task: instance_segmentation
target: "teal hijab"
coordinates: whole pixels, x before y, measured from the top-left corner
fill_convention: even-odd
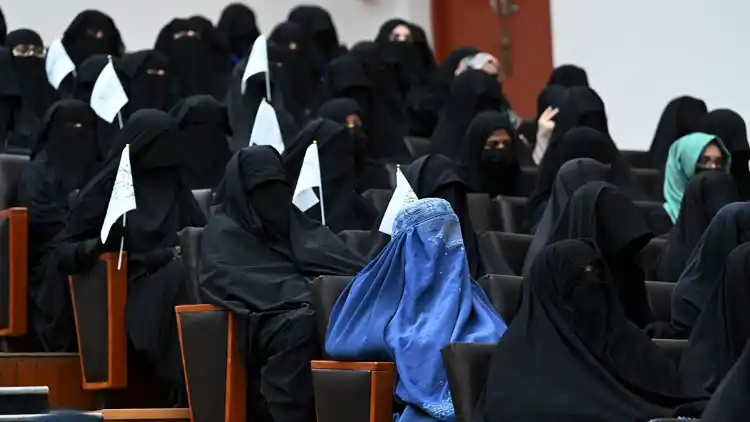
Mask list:
[[[709,134],[697,132],[680,138],[671,145],[666,166],[663,192],[665,200],[663,207],[673,223],[677,220],[684,192],[689,182],[695,174],[698,161],[704,149],[713,141],[722,151],[725,159],[724,170],[728,171],[731,165],[731,155],[724,145],[720,138]]]

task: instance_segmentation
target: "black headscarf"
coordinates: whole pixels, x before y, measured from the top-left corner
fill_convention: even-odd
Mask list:
[[[672,297],[672,324],[680,337],[687,338],[691,333],[712,292],[715,288],[727,256],[739,245],[750,240],[750,204],[742,202],[725,205],[715,216],[692,252],[680,277]]]
[[[511,122],[508,115],[495,111],[485,111],[478,114],[472,121],[459,146],[462,155],[454,159],[460,163],[459,172],[474,192],[483,192],[488,194],[492,197],[499,195],[518,196],[521,171],[519,160],[523,147],[514,126]],[[504,148],[485,150],[486,142],[495,130],[505,130],[510,137],[510,142]]]
[[[13,109],[20,104],[20,95],[17,82],[15,78],[14,72],[10,71],[12,68],[12,53],[4,47],[0,47],[0,68],[3,72],[3,76],[0,80],[0,141],[7,147],[7,134],[13,130]]]
[[[611,422],[645,421],[653,418],[670,416],[676,407],[695,400],[681,384],[674,362],[639,329],[628,320],[617,298],[617,290],[603,257],[593,244],[579,240],[565,240],[549,246],[542,251],[524,282],[521,308],[496,348],[491,360],[487,385],[476,409],[477,419],[488,422],[553,420],[562,422],[604,420]]]
[[[750,170],[747,163],[750,161],[750,146],[748,143],[747,131],[744,119],[737,113],[729,109],[718,109],[712,111],[705,115],[702,125],[701,131],[718,136],[724,145],[732,155],[732,160],[730,172],[736,181],[739,188],[740,197],[744,200],[750,200]]]
[[[163,53],[153,50],[144,50],[126,54],[118,63],[118,69],[128,80],[126,86],[128,97],[126,108],[131,113],[144,108],[150,108],[165,111],[170,109],[176,101],[178,94],[177,82],[168,59]],[[162,70],[166,73],[162,75],[153,72]]]
[[[611,166],[609,182],[621,188],[634,200],[641,199],[643,195],[632,175],[630,167],[626,160],[622,157],[613,141],[606,135],[588,127],[581,127],[571,130],[549,146],[540,165],[535,189],[530,196],[526,209],[525,227],[531,232],[541,217],[551,192],[556,175],[564,163],[575,158],[591,158],[601,163]]]
[[[411,31],[413,27],[410,23],[401,19],[390,19],[382,24],[375,39],[376,43],[379,44],[380,53],[386,64],[397,67],[395,74],[401,96],[404,98],[412,87],[421,85],[425,83],[427,75],[427,71],[424,66],[422,52],[413,39],[406,42],[391,41],[390,36],[394,29],[399,26],[405,26]]]
[[[680,366],[680,371],[684,379],[711,394],[715,392],[721,382],[741,355],[750,337],[750,321],[747,317],[747,310],[750,305],[750,243],[744,243],[733,250],[726,258],[721,275],[716,280],[714,289],[710,294],[691,334],[688,348],[683,356]]]
[[[456,140],[463,138],[472,121],[480,112],[491,110],[502,111],[507,104],[496,76],[490,75],[480,70],[469,69],[457,76],[453,82],[450,94],[446,101],[440,120],[431,138],[431,145],[434,153],[441,154],[451,157],[458,155],[460,150]]]
[[[405,175],[418,198],[442,198],[449,202],[460,221],[469,268],[473,279],[477,280],[487,274],[513,275],[513,272],[503,256],[486,243],[485,239],[476,233],[473,226],[468,208],[467,195],[469,188],[456,172],[456,165],[445,156],[437,155],[428,155],[418,159],[410,165]]]
[[[537,98],[537,111],[536,118],[532,120],[523,121],[519,127],[518,132],[523,135],[528,143],[528,150],[524,159],[524,165],[534,165],[531,155],[534,146],[537,140],[538,120],[548,107],[557,108],[562,108],[567,102],[569,90],[561,85],[549,85],[541,90]]]
[[[160,51],[166,55],[177,79],[180,87],[180,95],[184,97],[202,94],[212,95],[219,100],[223,99],[226,92],[228,80],[231,73],[231,59],[227,50],[216,30],[208,19],[196,15],[187,19],[174,19],[161,30],[157,38],[154,50]],[[178,34],[192,32],[192,36],[183,36],[179,38],[175,38]]]
[[[266,146],[253,146],[239,151],[228,163],[220,194],[224,199],[218,213],[213,217],[203,233],[201,261],[201,287],[208,297],[237,312],[254,314],[285,311],[309,306],[310,294],[308,286],[310,279],[322,275],[355,275],[365,264],[363,260],[349,251],[340,240],[327,229],[311,220],[291,204],[293,185],[286,177],[280,157],[273,148]]]
[[[741,422],[745,421],[750,410],[750,402],[746,399],[750,393],[750,342],[748,342],[741,356],[715,392],[708,403],[701,417],[701,421],[706,422]]]
[[[4,42],[6,35],[7,31],[7,27],[4,15],[1,8],[0,11],[0,44],[4,44]]]
[[[308,119],[317,98],[320,82],[319,76],[316,80],[312,59],[312,47],[303,30],[300,26],[292,22],[282,22],[274,28],[269,38],[276,46],[280,55],[279,60],[283,65],[288,86],[286,90],[291,98],[285,101],[287,108],[290,104],[298,106],[293,110],[289,110],[298,122],[304,122]]]
[[[546,245],[565,239],[590,239],[601,254],[611,276],[626,317],[635,324],[642,328],[654,320],[649,304],[645,284],[645,273],[640,263],[640,253],[653,237],[645,219],[630,199],[616,187],[604,182],[597,181],[587,183],[574,193],[550,234],[542,233],[536,235],[548,238]],[[529,269],[537,257],[533,257]]]
[[[678,139],[688,134],[702,130],[701,124],[707,112],[707,107],[704,101],[699,99],[687,96],[683,96],[674,99],[668,103],[661,116],[653,139],[648,154],[648,162],[650,167],[663,170],[665,166],[671,145]]]
[[[93,55],[111,55],[117,58],[124,53],[125,49],[120,33],[114,22],[108,15],[96,10],[85,10],[77,15],[65,31],[62,38],[62,42],[68,54],[75,64],[79,66],[89,57]],[[95,36],[98,30],[104,34],[100,39]]]
[[[568,88],[578,86],[589,87],[589,83],[586,71],[582,68],[577,66],[568,64],[559,66],[554,69],[553,70],[548,80],[547,85],[559,85]]]
[[[252,46],[255,41],[260,34],[260,31],[257,26],[256,17],[254,11],[244,4],[238,3],[232,3],[224,8],[218,21],[217,28],[232,55],[235,63],[240,60],[249,53]]]
[[[109,62],[109,59],[107,55],[91,55],[78,65],[78,70],[76,76],[76,81],[75,98],[86,103],[90,103],[91,95],[96,81],[99,75]]]
[[[227,163],[231,157],[229,146],[229,137],[231,132],[227,110],[224,105],[212,97],[207,95],[189,97],[179,102],[170,113],[177,121],[180,131],[181,150],[184,157],[184,174],[187,185],[192,189],[211,189],[216,188],[224,175],[224,171]]]
[[[332,19],[329,13],[321,7],[314,5],[300,5],[291,10],[288,16],[287,20],[295,23],[301,27],[305,33],[306,37],[311,40],[314,48],[313,63],[318,72],[318,75],[323,75],[325,68],[330,61],[342,54],[343,50],[340,44],[338,35]]]
[[[550,142],[554,143],[568,132],[577,127],[589,127],[598,131],[610,137],[606,112],[604,103],[598,93],[592,89],[584,86],[575,86],[568,89],[565,103],[560,107],[560,111],[555,119],[555,127],[552,134]]]
[[[409,26],[412,34],[412,41],[417,47],[419,54],[421,65],[421,67],[428,76],[433,74],[437,67],[435,56],[427,38],[426,33],[422,27],[411,22]]]
[[[657,271],[659,281],[677,282],[684,269],[688,259],[714,217],[722,207],[730,203],[738,201],[737,186],[730,175],[722,171],[704,171],[694,176],[690,181],[685,191],[678,218],[670,233],[667,245],[659,260]]]
[[[44,59],[35,56],[19,57],[14,56],[12,60],[15,79],[19,85],[22,103],[22,107],[29,109],[41,120],[47,110],[59,97],[53,87],[48,83]],[[12,51],[16,45],[33,45],[44,49],[44,44],[40,36],[34,31],[27,29],[19,29],[9,33],[5,40],[6,47]]]
[[[283,154],[284,165],[288,178],[296,184],[307,148],[317,139],[318,145],[326,220],[327,226],[335,233],[345,230],[365,230],[371,228],[377,216],[377,212],[356,192],[357,181],[362,170],[366,154],[366,146],[361,139],[353,138],[344,126],[327,119],[317,118],[310,121],[301,131]],[[308,216],[320,221],[320,207],[316,206],[307,211]]]

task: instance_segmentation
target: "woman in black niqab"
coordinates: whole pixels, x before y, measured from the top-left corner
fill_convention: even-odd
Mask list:
[[[224,98],[232,68],[232,64],[229,52],[211,22],[202,17],[194,16],[186,19],[174,19],[162,29],[158,35],[154,49],[166,55],[173,70],[179,85],[179,92],[182,97],[205,94],[211,95],[220,100]]]
[[[254,146],[240,150],[230,161],[218,195],[224,199],[218,211],[211,219],[202,235],[200,283],[204,299],[230,310],[240,318],[239,342],[249,379],[258,381],[249,384],[251,403],[265,403],[274,421],[302,421],[315,419],[310,361],[320,356],[315,310],[311,305],[310,281],[321,275],[352,276],[364,267],[365,261],[350,252],[342,242],[326,228],[310,220],[292,204],[293,183],[287,179],[278,153],[270,146]],[[251,409],[253,414],[264,414],[267,409]]]
[[[681,204],[679,216],[670,232],[667,245],[659,259],[656,271],[658,281],[677,282],[685,267],[687,262],[693,251],[714,217],[723,206],[739,200],[737,186],[730,175],[722,171],[704,171],[693,177],[687,187]]]
[[[739,245],[750,240],[750,204],[745,202],[736,202],[725,206],[716,214],[693,251],[678,281],[672,296],[672,325],[680,338],[688,338],[691,334],[696,323],[704,309],[711,293],[715,289],[727,256]]]
[[[578,86],[589,87],[589,83],[586,71],[582,68],[575,65],[566,64],[556,67],[551,73],[546,86],[556,85],[568,88]]]
[[[502,92],[501,87],[495,76],[486,73],[480,70],[469,69],[457,76],[453,82],[449,96],[446,101],[440,120],[431,138],[431,146],[434,153],[440,154],[452,157],[460,154],[460,150],[455,140],[463,138],[472,121],[480,112],[491,110],[501,111],[507,104]]]
[[[128,95],[128,102],[125,107],[129,115],[138,110],[148,108],[166,111],[170,109],[178,99],[178,86],[168,59],[163,53],[153,50],[144,50],[127,54],[118,62],[118,70],[128,79],[125,85]]]
[[[324,74],[327,65],[330,61],[344,53],[345,49],[340,45],[339,38],[331,16],[328,11],[319,6],[313,5],[300,5],[291,10],[288,16],[287,20],[298,24],[303,30],[312,43],[314,48],[313,61],[317,74],[318,78]]]
[[[190,189],[215,189],[223,177],[226,165],[231,157],[229,146],[229,138],[231,134],[227,109],[224,105],[212,97],[207,95],[189,97],[179,102],[170,113],[177,121],[180,132],[181,149],[184,156],[184,172],[185,182]]]
[[[361,177],[367,153],[366,146],[361,138],[353,138],[344,126],[324,118],[315,118],[308,123],[284,152],[283,159],[287,177],[296,184],[307,148],[317,139],[325,208],[326,224],[335,234],[345,230],[366,230],[371,228],[377,216],[377,212],[357,191],[357,182]],[[320,206],[313,206],[306,214],[316,220],[321,222]]]
[[[631,422],[671,416],[677,407],[703,398],[682,386],[674,362],[638,328],[629,321],[617,297],[617,288],[601,254],[591,242],[579,240],[564,240],[546,247],[539,256],[524,283],[521,308],[493,353],[486,386],[475,412],[477,419],[488,422],[553,420],[562,422],[605,420],[612,422]]]
[[[681,96],[670,101],[662,113],[655,134],[648,152],[648,160],[649,166],[663,171],[666,164],[671,145],[677,140],[684,136],[694,132],[698,132],[702,129],[701,124],[707,112],[707,107],[704,101],[699,99],[688,96]]]
[[[553,144],[571,130],[577,127],[589,127],[611,138],[608,126],[608,120],[604,103],[596,91],[586,86],[575,86],[569,88],[565,97],[565,103],[560,107],[560,111],[555,118],[555,126],[550,139],[550,144]]]
[[[75,98],[90,105],[91,97],[95,83],[102,70],[106,67],[110,59],[104,55],[94,55],[89,57],[80,64],[75,82]],[[119,121],[116,119],[111,123],[99,118],[97,122],[97,141],[99,145],[100,153],[101,157],[106,157],[109,153],[112,144],[115,138],[120,133]],[[116,73],[122,84],[127,78],[120,72]],[[119,59],[113,59],[113,64],[117,72],[119,65]]]
[[[232,55],[232,61],[234,65],[248,55],[254,42],[260,34],[260,30],[258,28],[255,14],[253,10],[244,4],[238,3],[232,3],[224,8],[219,19],[217,26],[217,30],[223,38]]]
[[[21,96],[22,108],[31,111],[37,118],[41,120],[50,106],[60,98],[54,89],[48,82],[45,68],[44,51],[44,44],[38,33],[28,29],[19,29],[9,33],[5,40],[5,46],[12,52],[13,70],[15,74],[15,79],[18,83]]]
[[[62,42],[68,54],[74,63],[79,66],[89,57],[93,55],[110,55],[118,58],[124,53],[125,49],[120,33],[114,22],[108,15],[96,10],[85,10],[77,15],[65,31],[62,38]]]
[[[559,139],[551,143],[540,165],[536,185],[527,203],[524,224],[526,230],[531,233],[535,232],[550,196],[555,178],[562,165],[568,161],[577,158],[590,158],[611,167],[608,182],[622,189],[633,200],[638,200],[644,198],[642,192],[631,172],[630,166],[620,154],[615,144],[608,136],[589,127],[580,127],[569,131]]]
[[[746,124],[742,116],[730,109],[717,109],[706,114],[703,120],[701,131],[719,137],[732,156],[732,161],[730,169],[730,173],[734,178],[739,188],[739,193],[742,200],[750,200],[750,170],[747,164],[750,160],[750,145],[748,142]]]
[[[497,111],[484,111],[474,118],[459,146],[461,153],[456,159],[460,164],[459,173],[468,184],[474,192],[482,192],[494,197],[499,195],[514,196],[519,196],[519,182],[521,175],[519,159],[523,151],[523,147],[516,131],[507,114],[503,114]]]
[[[744,243],[733,250],[724,261],[723,268],[690,336],[687,349],[684,353],[680,366],[680,372],[684,380],[701,389],[710,395],[714,393],[723,379],[729,372],[741,355],[750,337],[750,321],[747,317],[747,310],[750,305],[750,243]]]
[[[173,405],[179,400],[183,382],[174,306],[187,303],[188,299],[185,282],[187,278],[179,254],[177,232],[188,226],[199,227],[205,225],[205,218],[188,187],[181,179],[182,154],[176,122],[164,112],[153,110],[140,110],[131,117],[118,137],[112,151],[97,174],[79,193],[62,232],[54,240],[55,245],[44,259],[46,272],[39,285],[31,285],[32,318],[46,351],[65,351],[74,347],[75,335],[66,280],[68,275],[88,272],[93,266],[102,252],[118,252],[122,236],[128,262],[128,292],[125,321],[129,342],[138,356],[145,357],[153,366],[161,382],[174,393]],[[130,157],[137,208],[127,213],[127,226],[123,228],[120,218],[114,225],[106,242],[101,244],[100,234],[124,145],[130,145]]]
[[[312,65],[312,48],[301,27],[293,22],[282,22],[274,28],[269,38],[277,47],[279,54],[279,62],[283,64],[287,83],[289,85],[285,90],[291,98],[285,102],[287,106],[294,105],[294,110],[289,110],[297,122],[303,123],[308,120],[316,102],[321,83],[320,79],[314,76],[314,69]]]

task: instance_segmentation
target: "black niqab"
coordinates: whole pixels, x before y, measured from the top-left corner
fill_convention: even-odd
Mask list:
[[[588,87],[582,86],[575,86],[568,89],[565,103],[561,106],[558,114],[555,118],[555,125],[550,142],[554,143],[572,129],[579,127],[588,127],[602,133],[608,137],[611,137],[609,132],[608,123],[604,102],[596,91]]]
[[[125,49],[120,33],[114,22],[108,15],[96,10],[85,10],[77,15],[65,31],[62,38],[62,42],[68,54],[74,63],[79,66],[89,57],[93,55],[110,55],[118,58],[124,53]],[[102,37],[97,37],[100,31]]]
[[[231,53],[234,57],[235,63],[240,60],[249,53],[254,42],[260,34],[260,30],[258,28],[255,14],[253,10],[244,4],[238,3],[233,3],[224,8],[217,25],[217,29],[223,38]]]
[[[704,101],[699,99],[687,96],[683,96],[674,99],[668,103],[661,116],[653,139],[648,154],[648,162],[650,167],[663,170],[667,160],[670,147],[675,141],[684,136],[691,133],[700,131],[702,129],[701,124],[707,112],[707,107]]]
[[[316,78],[312,64],[312,48],[301,27],[293,22],[282,22],[274,28],[269,38],[276,46],[279,52],[279,62],[283,64],[287,84],[290,85],[283,90],[289,98],[285,98],[285,104],[288,109],[290,105],[296,106],[290,111],[298,123],[306,122],[315,104],[320,86],[320,78]]]
[[[126,108],[131,114],[137,110],[149,108],[165,111],[170,109],[176,101],[178,94],[178,86],[167,56],[160,52],[153,50],[144,50],[125,55],[118,63],[118,69],[127,79],[126,87],[128,96],[128,102]],[[164,70],[164,74],[159,73]]]
[[[672,325],[677,331],[677,335],[684,338],[688,338],[705,306],[711,293],[715,289],[727,256],[739,245],[750,240],[750,204],[743,202],[727,204],[716,214],[691,254],[675,288],[672,298]]]
[[[231,157],[228,140],[231,132],[227,110],[225,106],[212,97],[207,95],[190,97],[178,103],[171,112],[172,116],[177,120],[180,132],[181,149],[184,156],[184,170],[185,180],[190,189],[211,189],[216,188],[223,177],[226,165]]]
[[[45,60],[36,56],[18,57],[14,56],[12,60],[15,79],[18,83],[22,102],[22,107],[31,110],[37,118],[41,119],[45,114],[47,110],[59,97],[55,90],[48,82],[45,67]],[[9,50],[13,50],[16,45],[32,45],[44,49],[44,44],[40,36],[34,31],[27,29],[19,29],[9,33],[5,40],[5,44]]]
[[[568,88],[578,86],[589,87],[589,83],[586,71],[582,68],[577,66],[568,64],[559,66],[554,69],[553,70],[548,80],[547,85],[556,85]]]
[[[659,281],[677,282],[681,275],[690,256],[714,217],[722,207],[730,203],[738,201],[738,195],[737,186],[730,175],[722,171],[706,171],[697,174],[691,179],[685,191],[680,210],[679,216],[669,235],[668,243],[658,262],[657,273]]]
[[[737,183],[742,200],[750,200],[750,170],[747,163],[750,162],[750,146],[748,142],[746,125],[744,119],[737,113],[732,110],[726,109],[718,109],[710,112],[704,117],[702,131],[719,137],[732,156],[730,172]]]
[[[325,68],[330,61],[337,57],[343,52],[339,40],[337,32],[330,14],[326,10],[319,6],[313,5],[300,5],[291,10],[288,16],[287,20],[295,23],[301,27],[304,31],[306,36],[312,41],[314,49],[313,62],[318,74],[323,76]]]
[[[671,416],[676,407],[695,400],[681,384],[674,362],[639,329],[628,320],[617,298],[617,288],[611,277],[604,259],[593,244],[579,240],[565,240],[548,246],[541,252],[524,283],[521,308],[496,348],[491,360],[487,385],[476,409],[477,419],[488,422],[553,420],[563,422],[606,420],[612,422],[631,422]]]

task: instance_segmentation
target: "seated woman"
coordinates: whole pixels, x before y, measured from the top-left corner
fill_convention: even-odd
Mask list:
[[[352,254],[328,229],[310,220],[292,204],[293,185],[287,180],[279,154],[271,146],[253,146],[239,151],[230,161],[217,195],[219,206],[204,230],[201,243],[200,284],[204,300],[228,309],[237,315],[248,330],[240,330],[240,343],[248,375],[251,403],[266,403],[267,407],[252,409],[255,416],[269,411],[274,421],[315,421],[310,360],[319,358],[320,350],[315,311],[311,306],[310,280],[321,275],[354,275],[366,264],[361,258]]]
[[[626,317],[607,266],[594,244],[583,240],[564,240],[544,248],[523,284],[523,297],[521,307],[512,324],[498,344],[492,356],[486,387],[475,410],[476,420],[489,422],[586,421],[630,422],[671,416],[677,407],[703,398],[682,385],[674,362]]]
[[[721,208],[728,204],[739,200],[737,187],[731,175],[722,171],[707,171],[696,175],[690,181],[685,191],[678,218],[668,237],[668,242],[659,259],[656,270],[657,280],[676,283],[685,267],[688,259],[714,217]]]
[[[187,185],[192,189],[215,189],[223,177],[226,165],[231,157],[229,146],[231,130],[226,106],[209,95],[197,95],[182,100],[169,112],[178,122],[182,143],[182,152],[185,156],[184,171]]]
[[[18,189],[18,205],[28,208],[28,231],[29,251],[28,262],[32,286],[41,283],[44,276],[44,269],[40,265],[46,249],[54,238],[66,226],[66,218],[70,210],[69,197],[73,191],[83,188],[99,168],[99,159],[96,138],[96,125],[98,118],[87,104],[77,100],[60,100],[48,110],[36,140],[29,165],[25,167],[20,179]]]
[[[710,395],[714,393],[723,379],[741,355],[750,337],[750,324],[746,311],[750,305],[750,243],[744,243],[733,250],[725,260],[722,272],[701,313],[697,320],[689,340],[689,345],[683,356],[680,366],[680,372],[684,380],[701,389]]]
[[[396,397],[404,406],[397,420],[404,422],[427,420],[450,420],[455,416],[445,371],[440,354],[440,349],[452,342],[497,342],[506,330],[506,325],[494,309],[479,285],[471,279],[459,220],[445,200],[423,199],[408,205],[400,211],[393,225],[393,237],[387,247],[350,282],[334,306],[327,329],[326,351],[333,359],[394,361],[398,375],[395,390]]]
[[[685,190],[693,176],[701,171],[712,170],[720,170],[728,172],[731,164],[731,156],[721,140],[715,136],[703,133],[692,133],[681,138],[674,142],[670,148],[666,165],[663,191],[665,203],[662,211],[652,216],[652,226],[657,235],[667,233],[674,225],[678,217]]]
[[[734,111],[729,109],[718,109],[710,112],[704,116],[701,131],[710,134],[714,135],[720,138],[732,156],[732,164],[730,167],[730,173],[734,178],[738,186],[741,200],[750,200],[750,170],[747,164],[750,159],[750,144],[748,140],[746,123],[741,115]]]
[[[674,142],[683,137],[701,129],[701,123],[707,112],[707,107],[705,102],[700,99],[688,96],[682,96],[674,99],[669,102],[662,113],[654,136],[648,152],[648,159],[649,167],[661,170],[663,170],[668,159],[669,152]]]
[[[733,250],[742,243],[750,241],[750,204],[746,202],[739,202],[724,206],[715,216],[692,252],[674,290],[672,297],[672,325],[677,331],[677,335],[681,338],[689,338],[695,325],[719,279],[726,259]]]
[[[135,352],[131,356],[143,356],[153,367],[164,386],[177,393],[184,383],[177,334],[174,306],[187,303],[186,277],[179,254],[177,232],[188,226],[204,226],[205,219],[188,187],[183,184],[181,172],[182,157],[177,125],[166,113],[154,110],[140,110],[131,117],[116,140],[113,151],[94,178],[81,190],[62,230],[43,259],[46,275],[30,286],[32,319],[47,352],[74,351],[76,335],[73,324],[67,282],[68,275],[86,273],[96,264],[100,253],[118,251],[122,237],[128,261],[128,292],[125,323],[130,345]],[[127,213],[127,225],[123,227],[121,218],[113,227],[104,245],[99,238],[124,146],[130,145],[130,158],[137,208]],[[173,405],[180,398],[175,395]]]

